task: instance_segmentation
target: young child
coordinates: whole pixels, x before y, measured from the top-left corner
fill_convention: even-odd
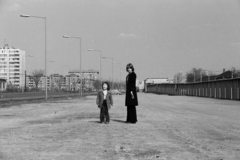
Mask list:
[[[111,107],[112,105],[113,107],[113,101],[111,92],[108,90],[110,90],[110,86],[109,86],[108,82],[103,82],[102,85],[102,91],[98,91],[100,92],[98,93],[96,103],[97,105],[100,109],[100,123],[106,122],[104,123],[108,124],[110,121],[110,119],[109,112],[108,112]]]

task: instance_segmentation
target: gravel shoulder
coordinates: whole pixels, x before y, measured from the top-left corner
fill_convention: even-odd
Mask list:
[[[138,119],[138,124],[128,124],[124,123],[126,116],[126,109],[124,105],[124,95],[117,95],[113,97],[114,101],[114,105],[110,112],[111,124],[99,124],[99,110],[95,103],[96,96],[88,96],[83,99],[61,99],[38,103],[24,104],[15,104],[0,109],[0,159],[9,160],[64,160],[68,159],[75,160],[93,160],[97,159],[110,160],[145,160],[149,159],[172,160],[240,160],[240,101],[221,100],[206,98],[178,96],[172,96],[151,94],[139,93],[139,106],[137,107]]]

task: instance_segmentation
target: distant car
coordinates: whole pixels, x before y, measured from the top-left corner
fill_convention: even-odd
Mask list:
[[[121,95],[122,94],[119,90],[115,89],[113,90],[111,90],[112,95]]]
[[[123,89],[121,89],[120,91],[121,93],[125,93],[127,92]]]

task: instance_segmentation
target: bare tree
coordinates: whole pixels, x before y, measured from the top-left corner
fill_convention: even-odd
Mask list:
[[[208,76],[217,76],[218,74],[213,71],[208,71]]]
[[[97,89],[101,89],[101,84],[99,80],[95,80],[93,84],[94,88]]]
[[[192,70],[186,73],[186,81],[189,82],[194,82],[202,80],[201,79],[201,77],[206,76],[206,72],[203,71],[206,71],[200,68],[198,70],[197,68],[193,68]]]
[[[35,69],[37,70],[32,71],[32,77],[36,87],[36,90],[38,90],[38,85],[41,78],[41,76],[42,78],[44,74],[44,70],[39,70]]]
[[[57,87],[58,85],[58,90],[62,90],[61,89],[63,85],[64,79],[63,77],[59,77],[56,81]]]
[[[183,80],[183,74],[180,72],[174,75],[174,83],[181,83]]]
[[[240,76],[240,70],[239,70],[234,67],[231,68],[232,74],[232,78],[235,78]]]

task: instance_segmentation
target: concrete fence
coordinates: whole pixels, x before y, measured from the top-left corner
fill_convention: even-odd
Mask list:
[[[182,95],[191,96],[206,97],[222,99],[225,99],[240,100],[240,78],[237,78],[233,79],[228,79],[212,81],[204,82],[177,84],[147,84],[146,87],[145,92],[150,93],[164,94],[173,95]]]

